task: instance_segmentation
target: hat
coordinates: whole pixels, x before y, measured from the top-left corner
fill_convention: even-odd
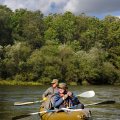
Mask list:
[[[62,89],[67,89],[68,88],[66,84],[67,83],[59,83],[59,86],[58,87]]]
[[[53,79],[51,83],[53,84],[56,83],[58,84],[58,79]]]

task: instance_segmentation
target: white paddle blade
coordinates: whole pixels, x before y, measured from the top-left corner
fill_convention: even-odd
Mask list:
[[[16,102],[13,104],[17,106],[18,104],[18,106],[23,105],[33,104],[33,102],[23,102],[25,103],[21,102]]]
[[[40,100],[40,101],[28,102],[15,102],[14,105],[18,106],[23,105],[27,105],[36,103],[40,103],[46,100]]]
[[[85,97],[89,98],[95,96],[95,93],[92,89],[91,91],[87,91],[82,93],[79,95],[76,96],[80,97]]]

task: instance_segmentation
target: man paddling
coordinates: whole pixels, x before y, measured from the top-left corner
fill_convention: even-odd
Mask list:
[[[59,83],[58,89],[59,87],[58,94],[55,95],[54,100],[54,107],[59,109],[62,108],[68,108],[72,106],[76,106],[80,109],[84,109],[84,105],[81,103],[80,102],[76,96],[74,96],[72,92],[68,91],[68,87],[67,87],[66,83]]]
[[[50,87],[44,92],[42,96],[43,100],[45,100],[45,102],[41,105],[43,105],[45,109],[51,109],[53,106],[53,102],[55,94],[58,93],[58,79],[53,79],[51,83],[51,87]]]

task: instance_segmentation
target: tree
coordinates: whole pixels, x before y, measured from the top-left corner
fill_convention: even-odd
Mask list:
[[[5,47],[5,57],[4,61],[6,73],[7,73],[6,78],[14,78],[16,74],[24,73],[24,75],[27,70],[27,66],[26,62],[31,53],[31,49],[29,45],[27,43],[17,42],[13,45],[11,47],[10,45]]]
[[[106,16],[103,22],[103,23],[105,26],[106,31],[105,31],[107,35],[105,40],[103,41],[103,45],[104,44],[106,49],[110,49],[111,47],[115,47],[120,45],[120,33],[119,35],[120,31],[120,19],[117,17],[110,16]]]
[[[13,14],[11,10],[5,6],[1,6],[0,4],[0,44],[1,46],[5,46],[11,44],[13,44],[12,33],[11,22],[10,24],[12,14]]]
[[[67,12],[63,14],[53,15],[53,17],[50,16],[52,15],[48,16],[49,19],[46,18],[44,21],[45,21],[47,25],[45,26],[47,26],[46,29],[47,27],[45,34],[46,37],[47,35],[47,39],[51,40],[51,38],[53,38],[57,41],[59,41],[59,43],[66,44],[68,42],[69,42],[73,41],[73,37],[75,30],[75,26],[74,28],[75,22],[75,17],[72,13],[68,12]],[[52,30],[54,34],[51,34]]]
[[[44,33],[43,15],[40,11],[35,11],[35,12],[24,10],[26,9],[19,9],[21,10],[16,10],[12,17],[12,21],[13,33],[13,37],[15,41],[23,41],[27,42],[34,48],[40,48],[44,43],[43,35]]]
[[[58,45],[53,43],[54,42],[48,41],[46,41],[50,43],[46,43],[46,45],[40,49],[39,50],[35,50],[30,57],[27,62],[30,67],[30,73],[32,69],[32,73],[34,74],[34,78],[31,80],[37,81],[35,80],[42,81],[42,83],[45,79],[49,81],[50,80],[54,78],[60,78],[59,63],[59,58],[57,56],[58,52],[57,48],[58,50]]]

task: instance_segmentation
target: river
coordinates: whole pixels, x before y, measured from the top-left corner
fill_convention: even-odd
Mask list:
[[[42,93],[49,87],[47,86],[0,86],[0,120],[11,120],[12,118],[13,117],[29,113],[38,112],[39,110],[40,103],[30,105],[22,106],[14,106],[14,102],[20,101],[18,102],[32,101],[41,100]],[[120,120],[120,86],[71,86],[68,88],[76,94],[76,95],[86,91],[93,90],[94,90],[96,94],[94,97],[90,98],[79,98],[82,103],[87,104],[105,101],[108,100],[114,100],[117,102],[114,104],[94,105],[88,107],[92,112],[92,114],[93,120]],[[28,117],[20,119],[21,120],[39,120],[39,116],[37,115],[33,115]]]

